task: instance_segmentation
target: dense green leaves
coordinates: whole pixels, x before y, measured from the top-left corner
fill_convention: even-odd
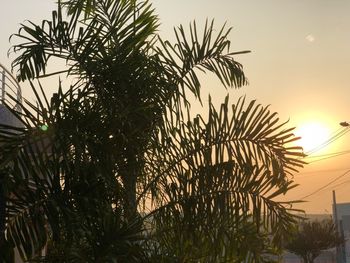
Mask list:
[[[247,83],[242,67],[232,56],[246,52],[230,52],[229,29],[223,28],[214,34],[214,22],[207,23],[201,34],[193,22],[188,32],[181,26],[175,30],[176,41],[173,45],[157,36],[158,19],[148,1],[87,1],[73,0],[60,3],[50,19],[38,25],[28,22],[14,36],[21,41],[13,49],[20,54],[13,62],[13,67],[18,69],[17,77],[21,80],[30,80],[64,72],[74,78],[72,86],[66,91],[60,86],[49,102],[42,86],[31,84],[38,100],[35,105],[26,100],[21,106],[21,111],[12,111],[23,121],[23,127],[0,126],[0,168],[7,185],[8,200],[6,224],[6,240],[15,244],[24,259],[51,262],[63,257],[62,262],[241,262],[262,262],[267,254],[275,252],[279,240],[296,220],[288,203],[279,202],[278,198],[295,186],[289,175],[302,165],[302,149],[291,144],[295,139],[291,129],[284,128],[285,123],[280,123],[276,113],[253,102],[247,103],[243,97],[230,107],[228,97],[218,110],[209,102],[208,120],[198,116],[193,119],[189,110],[188,91],[201,100],[199,71],[214,73],[226,88],[231,87],[237,88]],[[50,73],[46,69],[52,57],[66,62],[66,67]],[[49,248],[45,257],[36,256],[45,244]]]

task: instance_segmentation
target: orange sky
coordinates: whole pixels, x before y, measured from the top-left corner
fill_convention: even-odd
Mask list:
[[[301,124],[315,121],[324,123],[332,133],[339,129],[339,121],[350,120],[350,82],[348,78],[350,71],[350,0],[251,0],[247,1],[231,0],[214,1],[210,0],[152,0],[162,22],[160,33],[166,38],[173,39],[172,28],[180,23],[186,25],[195,18],[198,24],[204,23],[206,18],[215,18],[218,29],[226,20],[229,26],[233,26],[231,37],[233,50],[249,50],[253,52],[236,58],[243,64],[251,84],[239,91],[230,91],[230,98],[233,103],[240,95],[246,95],[250,99],[256,99],[264,105],[271,104],[271,110],[278,112],[282,120],[290,119],[290,126],[300,126]],[[17,31],[20,23],[27,19],[39,21],[44,17],[49,17],[54,6],[54,1],[46,0],[13,0],[2,3],[0,50],[0,62],[9,67],[11,59],[6,54],[9,47],[8,36]],[[287,199],[297,199],[305,196],[345,173],[350,167],[350,153],[310,163],[295,176],[295,181],[301,185],[287,195]],[[308,202],[299,206],[310,213],[331,212],[331,190],[335,187],[339,202],[350,202],[350,174],[344,176],[329,187],[310,197]],[[322,152],[313,155],[322,155],[314,159],[322,159],[332,152],[341,152],[350,150],[350,132],[337,140]],[[219,88],[219,82],[209,76],[205,78],[204,92],[215,92],[214,103],[219,104],[226,94],[226,90]]]

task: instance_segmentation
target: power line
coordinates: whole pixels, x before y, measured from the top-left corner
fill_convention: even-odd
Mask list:
[[[341,186],[344,186],[344,184],[350,183],[350,180],[345,180],[347,181],[344,181],[340,183],[333,186],[332,185],[332,189],[335,189]],[[331,189],[329,188],[331,187],[327,188],[327,189]]]
[[[312,156],[312,154],[318,151],[327,146],[331,143],[337,140],[343,136],[350,131],[349,127],[344,127],[346,128],[340,128],[331,134],[334,134],[328,139],[324,142],[305,153],[307,156],[301,158],[308,159],[320,158],[320,159],[307,162],[308,164],[336,157],[346,154],[350,153],[350,150],[321,155],[316,156]]]
[[[330,144],[332,142],[336,140],[342,136],[347,132],[348,128],[340,128],[333,132],[332,134],[329,139],[328,139],[319,145],[308,151],[306,154],[310,155],[316,152]]]
[[[331,143],[337,140],[343,136],[350,131],[349,127],[345,127],[347,128],[341,128],[334,132],[332,136],[327,140],[323,143],[318,146],[317,146],[306,153],[308,155],[310,155],[329,145]],[[323,190],[325,190],[331,185],[335,182],[342,178],[349,173],[350,173],[350,169],[348,169],[348,170],[339,176],[329,182],[323,186],[319,188],[307,195],[301,198],[300,200],[303,200],[309,197],[318,193]],[[342,155],[350,153],[350,149],[345,151],[338,152],[327,154],[312,157],[310,156],[305,158],[311,158],[309,159],[316,158],[321,158],[308,162],[312,163],[332,158]],[[347,182],[350,182],[350,180],[348,180],[342,183],[343,184]],[[336,187],[340,186],[340,184],[338,184],[334,187]],[[321,157],[324,156],[323,158]]]
[[[349,167],[345,168],[331,169],[314,170],[312,171],[299,173],[298,175],[295,175],[295,178],[303,178],[310,177],[310,175],[317,175],[321,173],[327,173],[331,172],[342,171],[350,169]]]
[[[349,127],[344,127],[346,128],[340,128],[334,132],[333,131],[333,135],[331,135],[331,137],[324,142],[317,146],[305,153],[308,155],[310,155],[318,151],[327,146],[331,143],[337,140],[343,136],[350,131]]]
[[[308,164],[318,162],[320,161],[329,159],[343,155],[348,154],[350,153],[350,151],[348,152],[346,152],[335,154],[331,156],[326,157],[311,161],[307,162],[310,163]]]
[[[342,189],[340,188],[346,186],[346,184],[350,183],[350,180],[346,180],[338,184],[331,186],[325,188],[318,192],[318,193],[329,190]],[[340,191],[336,192],[339,193],[339,192]]]
[[[350,173],[350,169],[348,170],[344,173],[332,180],[330,182],[323,186],[317,189],[311,193],[301,198],[300,200],[303,200],[321,191],[325,189],[333,183],[337,181],[349,173]]]
[[[346,150],[335,152],[324,154],[316,155],[306,156],[305,159],[323,158],[326,157],[334,155],[343,154],[350,153],[350,149],[349,149],[347,150]]]

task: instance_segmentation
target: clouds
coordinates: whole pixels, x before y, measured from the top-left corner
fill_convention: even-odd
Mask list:
[[[305,40],[311,43],[315,41],[316,40],[313,34],[308,34],[305,38]]]

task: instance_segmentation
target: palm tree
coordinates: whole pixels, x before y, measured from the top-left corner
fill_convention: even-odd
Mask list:
[[[25,128],[5,127],[0,128],[0,142],[3,146],[0,153],[1,167],[7,183],[8,201],[6,225],[6,240],[18,249],[24,259],[54,262],[142,262],[187,262],[258,261],[278,246],[279,240],[295,221],[290,204],[275,200],[294,186],[290,174],[303,165],[301,148],[289,146],[295,139],[292,130],[284,128],[276,115],[253,101],[247,104],[243,98],[230,108],[228,97],[217,111],[209,100],[209,117],[205,121],[201,116],[191,117],[189,93],[201,102],[201,85],[197,72],[210,71],[218,77],[225,88],[244,86],[247,81],[240,64],[232,56],[246,52],[230,52],[229,29],[223,28],[214,35],[214,22],[207,22],[202,33],[197,32],[196,23],[191,24],[188,32],[181,26],[175,30],[176,44],[162,40],[157,33],[158,19],[148,1],[110,0],[96,1],[71,0],[64,2],[60,1],[50,20],[44,20],[39,26],[31,22],[22,25],[15,37],[21,41],[12,49],[20,54],[13,62],[19,81],[29,80],[37,98],[36,105],[25,100],[20,111],[13,111],[23,122]],[[75,80],[70,88],[64,92],[60,84],[57,92],[48,100],[40,83],[34,85],[32,80],[63,73]],[[61,59],[67,63],[65,69],[47,72],[47,66],[52,59]],[[46,245],[47,254],[43,258],[37,255]]]

